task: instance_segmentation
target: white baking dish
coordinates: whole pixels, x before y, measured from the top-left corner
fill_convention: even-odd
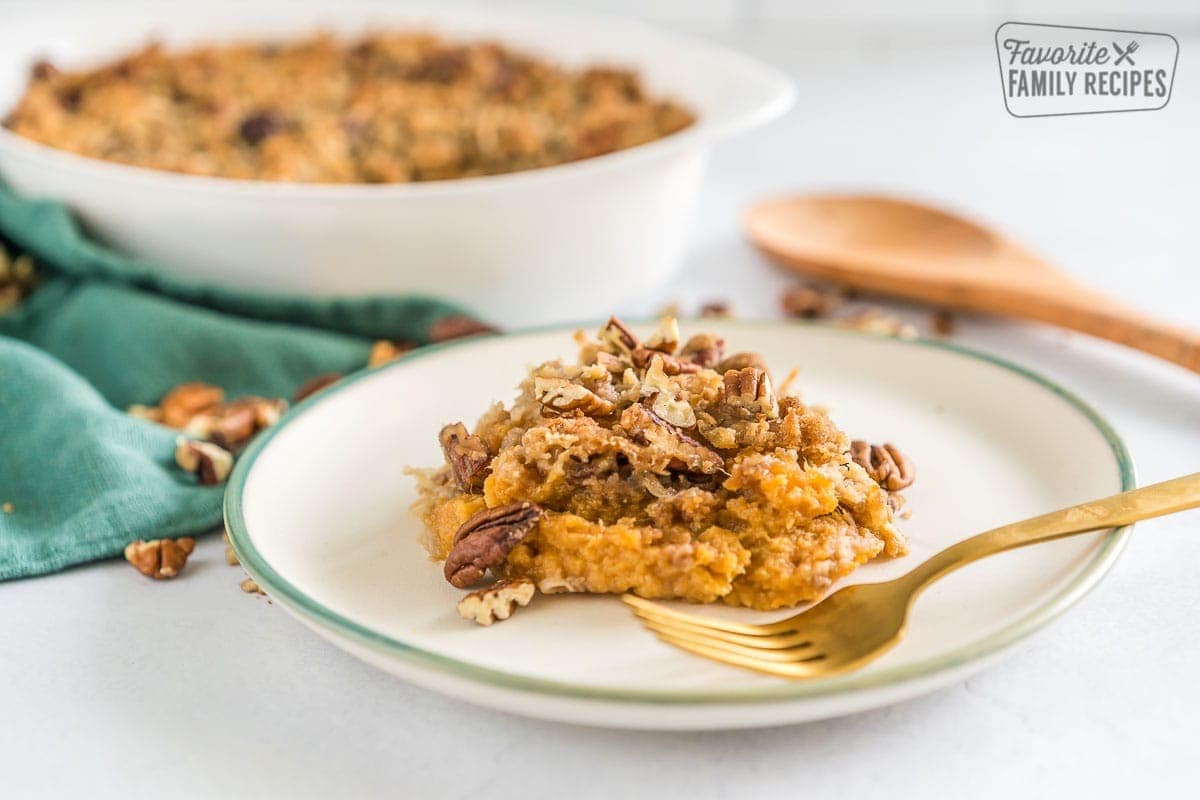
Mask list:
[[[491,37],[572,66],[601,61],[640,69],[650,90],[675,97],[698,113],[699,121],[687,130],[643,146],[579,162],[507,175],[399,185],[324,185],[246,181],[183,175],[102,162],[42,146],[0,129],[0,176],[22,194],[65,200],[97,237],[172,274],[207,283],[316,296],[355,296],[419,292],[464,302],[492,321],[511,326],[594,317],[625,305],[661,284],[678,263],[708,150],[715,141],[781,115],[794,102],[792,82],[775,70],[729,50],[624,22],[547,12],[515,14],[457,8],[415,11],[375,2],[320,4],[292,1],[248,4],[160,4],[117,3],[23,6],[0,26],[0,109],[8,110],[22,92],[30,63],[42,56],[69,68],[94,64],[140,45],[152,36],[169,45],[299,35],[318,27],[349,34],[377,27],[422,27],[461,37]]]

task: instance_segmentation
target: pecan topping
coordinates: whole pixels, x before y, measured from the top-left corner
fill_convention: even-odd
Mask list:
[[[456,588],[467,588],[481,580],[487,570],[502,565],[512,550],[530,533],[545,513],[539,505],[527,502],[520,502],[481,511],[468,519],[456,532],[451,550],[444,564],[444,576]]]
[[[662,361],[662,368],[667,375],[676,375],[684,373],[698,373],[702,368],[699,364],[683,360],[675,356],[645,347],[640,347],[631,352],[633,365],[640,369],[645,369],[656,357]]]
[[[500,581],[490,587],[472,592],[461,599],[457,605],[457,611],[462,618],[472,620],[481,625],[488,626],[499,620],[507,620],[518,606],[522,607],[528,605],[535,593],[535,586],[532,580],[524,577],[512,580]]]
[[[674,317],[668,316],[662,318],[657,328],[644,344],[644,348],[655,351],[670,355],[674,354],[680,343],[680,336],[678,324]]]
[[[602,343],[609,345],[619,354],[626,354],[641,346],[640,339],[620,320],[613,315],[600,330],[598,336]]]
[[[468,493],[477,493],[482,490],[483,482],[486,476],[492,458],[480,436],[470,435],[465,425],[460,422],[443,427],[439,434],[439,440],[446,460],[452,470],[457,484],[462,491]]]
[[[177,539],[145,540],[134,541],[127,545],[124,551],[124,558],[144,575],[159,580],[173,578],[183,569],[189,556],[194,550],[195,540],[189,536]]]
[[[295,392],[292,397],[292,402],[298,403],[326,388],[338,382],[344,376],[340,373],[334,372],[329,372],[315,376],[304,382]]]
[[[734,405],[755,409],[766,417],[772,419],[779,417],[779,404],[768,373],[756,367],[747,367],[740,370],[728,370],[724,375],[725,401]]]
[[[656,353],[646,371],[641,388],[641,394],[646,397],[654,414],[673,425],[683,428],[690,428],[696,424],[696,416],[694,410],[683,393],[668,376],[664,359],[670,357]]]
[[[201,485],[214,485],[224,482],[233,467],[233,458],[229,452],[214,444],[190,440],[183,436],[176,439],[175,461],[181,468],[196,475]]]
[[[872,479],[889,492],[899,491],[911,485],[915,478],[915,468],[911,461],[894,444],[871,445],[861,440],[853,440],[850,451],[852,460],[861,465]]]
[[[169,427],[182,429],[197,415],[221,403],[224,398],[224,391],[218,387],[200,382],[188,382],[175,387],[164,396],[160,403],[163,423]]]
[[[770,373],[765,360],[760,354],[753,352],[738,352],[722,360],[715,366],[715,370],[723,374],[731,370],[740,370],[750,367],[755,367],[765,372]]]
[[[534,377],[534,395],[543,406],[553,411],[562,412],[578,410],[589,416],[606,416],[614,410],[614,404],[586,387],[563,378],[552,378]]]
[[[461,315],[451,315],[440,318],[431,325],[428,330],[428,338],[431,343],[436,343],[476,335],[497,333],[496,328],[472,317]]]
[[[722,456],[689,436],[682,430],[643,405],[632,405],[622,414],[621,425],[628,433],[632,440],[644,446],[650,446],[670,457],[669,466],[674,469],[700,474],[710,475],[724,470],[724,461]]]
[[[717,365],[723,357],[725,344],[724,339],[709,333],[701,333],[693,336],[685,343],[680,354],[680,359],[694,363],[704,368],[711,368]]]

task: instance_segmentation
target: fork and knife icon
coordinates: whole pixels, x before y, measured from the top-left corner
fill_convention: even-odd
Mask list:
[[[1119,66],[1127,61],[1130,66],[1136,66],[1132,58],[1132,54],[1138,50],[1139,46],[1137,40],[1132,40],[1123,50],[1117,42],[1112,42],[1113,49],[1117,52],[1117,58],[1112,66]]]

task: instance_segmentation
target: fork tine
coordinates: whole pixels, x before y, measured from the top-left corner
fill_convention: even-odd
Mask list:
[[[648,622],[647,627],[660,637],[669,637],[674,640],[685,641],[695,645],[709,647],[726,652],[774,662],[793,663],[820,659],[825,656],[818,650],[806,644],[800,647],[767,648],[751,645],[746,645],[699,633],[675,630],[664,630]]]
[[[825,672],[820,661],[783,663],[764,660],[756,656],[749,656],[728,652],[706,645],[696,644],[665,634],[658,634],[661,641],[696,655],[725,664],[749,669],[774,676],[789,678],[808,678],[820,676]]]
[[[684,613],[662,607],[658,604],[630,594],[623,594],[621,600],[641,613],[644,619],[667,619],[690,624],[702,628],[722,631],[750,636],[759,636],[770,635],[794,629],[789,623],[791,618],[774,623],[762,625],[746,624],[708,618],[702,616]]]
[[[657,632],[664,632],[679,635],[688,634],[690,638],[701,637],[715,641],[727,642],[767,650],[777,650],[808,647],[813,644],[811,636],[801,632],[791,632],[783,634],[750,636],[714,629],[707,626],[667,619],[658,619],[644,614],[636,610],[634,614],[640,618],[645,626]]]

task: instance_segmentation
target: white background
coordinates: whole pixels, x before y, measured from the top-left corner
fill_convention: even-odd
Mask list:
[[[240,571],[225,565],[218,537],[203,538],[184,576],[170,583],[147,582],[120,561],[0,586],[0,796],[174,797],[325,796],[588,798],[661,797],[1049,797],[1183,796],[1195,792],[1194,761],[1200,739],[1200,513],[1142,524],[1115,570],[1082,604],[983,674],[953,688],[896,707],[801,727],[721,734],[647,734],[583,729],[513,718],[428,694],[383,675],[328,646],[265,601],[239,592]],[[712,163],[685,273],[660,297],[692,310],[701,299],[727,298],[746,316],[774,315],[778,291],[788,280],[762,263],[739,237],[738,213],[756,197],[797,190],[866,188],[914,194],[989,220],[1072,273],[1144,309],[1195,326],[1200,299],[1200,164],[1196,144],[1200,137],[1200,10],[1195,2],[1158,2],[1133,15],[1116,3],[1058,0],[1047,13],[1021,1],[801,7],[765,0],[696,5],[676,0],[660,4],[619,2],[616,9],[737,45],[795,74],[800,104],[784,121],[721,147]],[[1002,108],[992,34],[1003,18],[1088,25],[1121,24],[1176,34],[1182,44],[1174,96],[1165,111],[1090,117],[1014,120]],[[1125,436],[1145,483],[1200,469],[1200,378],[1134,353],[1038,326],[975,318],[960,319],[956,339],[1029,365],[1091,400]],[[924,326],[926,311],[899,309]]]

